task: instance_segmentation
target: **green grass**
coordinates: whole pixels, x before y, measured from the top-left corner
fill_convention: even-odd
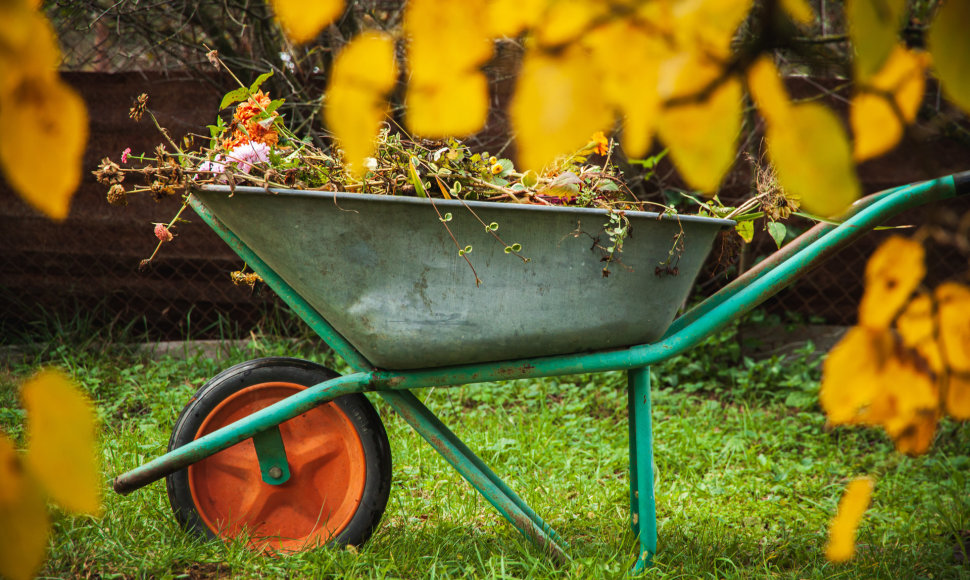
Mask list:
[[[164,452],[175,416],[199,386],[226,366],[257,356],[297,355],[336,367],[332,357],[313,351],[313,344],[266,340],[232,352],[230,359],[217,362],[203,357],[150,361],[124,349],[82,349],[66,341],[23,363],[0,366],[0,426],[22,444],[23,434],[16,385],[43,363],[64,367],[97,402],[102,424],[102,454],[105,488],[103,516],[97,519],[56,513],[45,577],[311,577],[435,578],[450,577],[622,578],[634,562],[638,542],[629,530],[625,377],[619,373],[483,384],[421,391],[418,396],[570,543],[571,562],[557,568],[513,529],[418,436],[375,397],[391,442],[394,465],[392,495],[382,523],[370,541],[358,550],[321,549],[283,558],[254,554],[237,544],[201,541],[179,529],[170,511],[161,481],[123,498],[108,491],[110,478]],[[744,360],[730,332],[713,337],[690,357],[678,357],[654,369],[654,423],[659,550],[648,578],[969,578],[970,568],[954,561],[955,535],[970,528],[970,434],[966,425],[943,423],[932,453],[916,459],[897,455],[882,434],[873,430],[828,430],[814,402],[818,373],[809,348],[787,359]],[[824,560],[825,529],[847,479],[864,473],[878,478],[872,505],[860,530],[858,557],[851,563],[835,567]]]

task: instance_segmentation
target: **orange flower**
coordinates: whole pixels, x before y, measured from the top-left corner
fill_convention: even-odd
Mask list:
[[[264,143],[271,146],[277,144],[279,137],[273,126],[278,115],[275,111],[269,117],[257,121],[257,117],[272,103],[270,97],[262,91],[258,91],[248,99],[237,106],[233,118],[233,124],[234,130],[231,136],[223,143],[223,147],[228,150],[250,141]]]
[[[602,131],[597,131],[591,138],[594,145],[593,152],[600,155],[604,155],[608,154],[610,149],[609,144],[609,140],[607,139]]]
[[[237,105],[234,115],[234,120],[238,123],[244,124],[270,106],[271,100],[269,96],[260,90],[255,93],[246,101]]]

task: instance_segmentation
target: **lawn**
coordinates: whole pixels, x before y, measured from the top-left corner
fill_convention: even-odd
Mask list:
[[[240,545],[200,540],[177,527],[161,481],[123,498],[110,492],[110,478],[164,452],[172,426],[182,406],[206,380],[230,365],[254,357],[284,355],[304,357],[341,370],[341,364],[314,342],[257,338],[219,362],[199,355],[155,360],[118,346],[54,340],[41,352],[22,361],[0,362],[0,428],[24,442],[16,385],[43,364],[64,368],[96,402],[102,424],[101,449],[104,473],[104,515],[98,519],[56,513],[49,560],[41,576],[118,578],[315,577],[435,578],[440,577],[620,578],[628,572],[636,558],[637,541],[629,529],[625,376],[619,372],[422,390],[418,396],[569,542],[572,561],[558,567],[547,561],[377,397],[372,398],[388,430],[394,466],[391,496],[382,524],[361,549],[321,549],[285,557],[254,554]],[[733,330],[712,337],[689,357],[678,357],[652,370],[659,550],[648,578],[870,578],[970,578],[970,569],[956,539],[970,527],[970,433],[968,426],[944,421],[931,454],[916,459],[898,455],[881,432],[867,429],[828,429],[815,401],[820,370],[809,347],[782,359],[754,360],[743,355]],[[877,478],[873,502],[860,529],[857,559],[846,565],[829,565],[823,555],[827,524],[847,479],[867,474]]]

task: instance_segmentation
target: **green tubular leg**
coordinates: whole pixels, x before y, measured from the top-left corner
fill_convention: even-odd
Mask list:
[[[640,543],[639,557],[630,574],[635,575],[643,573],[651,564],[657,549],[657,532],[653,464],[652,428],[649,366],[628,370],[628,378],[630,449],[630,474],[631,526],[634,533],[638,535]]]
[[[562,563],[570,560],[564,550],[565,542],[519,497],[493,472],[451,431],[409,391],[380,391],[380,396],[402,417],[518,530],[558,562]]]

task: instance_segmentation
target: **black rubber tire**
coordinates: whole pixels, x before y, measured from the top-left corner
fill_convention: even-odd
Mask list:
[[[309,361],[284,357],[271,357],[245,361],[222,372],[204,384],[182,411],[175,424],[168,447],[170,451],[194,440],[205,419],[220,402],[243,388],[267,382],[286,382],[306,386],[310,386],[338,377],[338,373]],[[389,495],[391,480],[391,454],[386,432],[378,414],[368,399],[362,394],[350,394],[338,398],[333,401],[348,417],[356,430],[364,450],[366,471],[363,493],[359,506],[349,522],[329,544],[344,545],[360,545],[368,539],[376,528],[385,510]],[[177,520],[182,527],[205,538],[212,539],[219,537],[203,521],[192,498],[189,486],[188,470],[184,469],[166,477],[166,486],[170,503]]]

